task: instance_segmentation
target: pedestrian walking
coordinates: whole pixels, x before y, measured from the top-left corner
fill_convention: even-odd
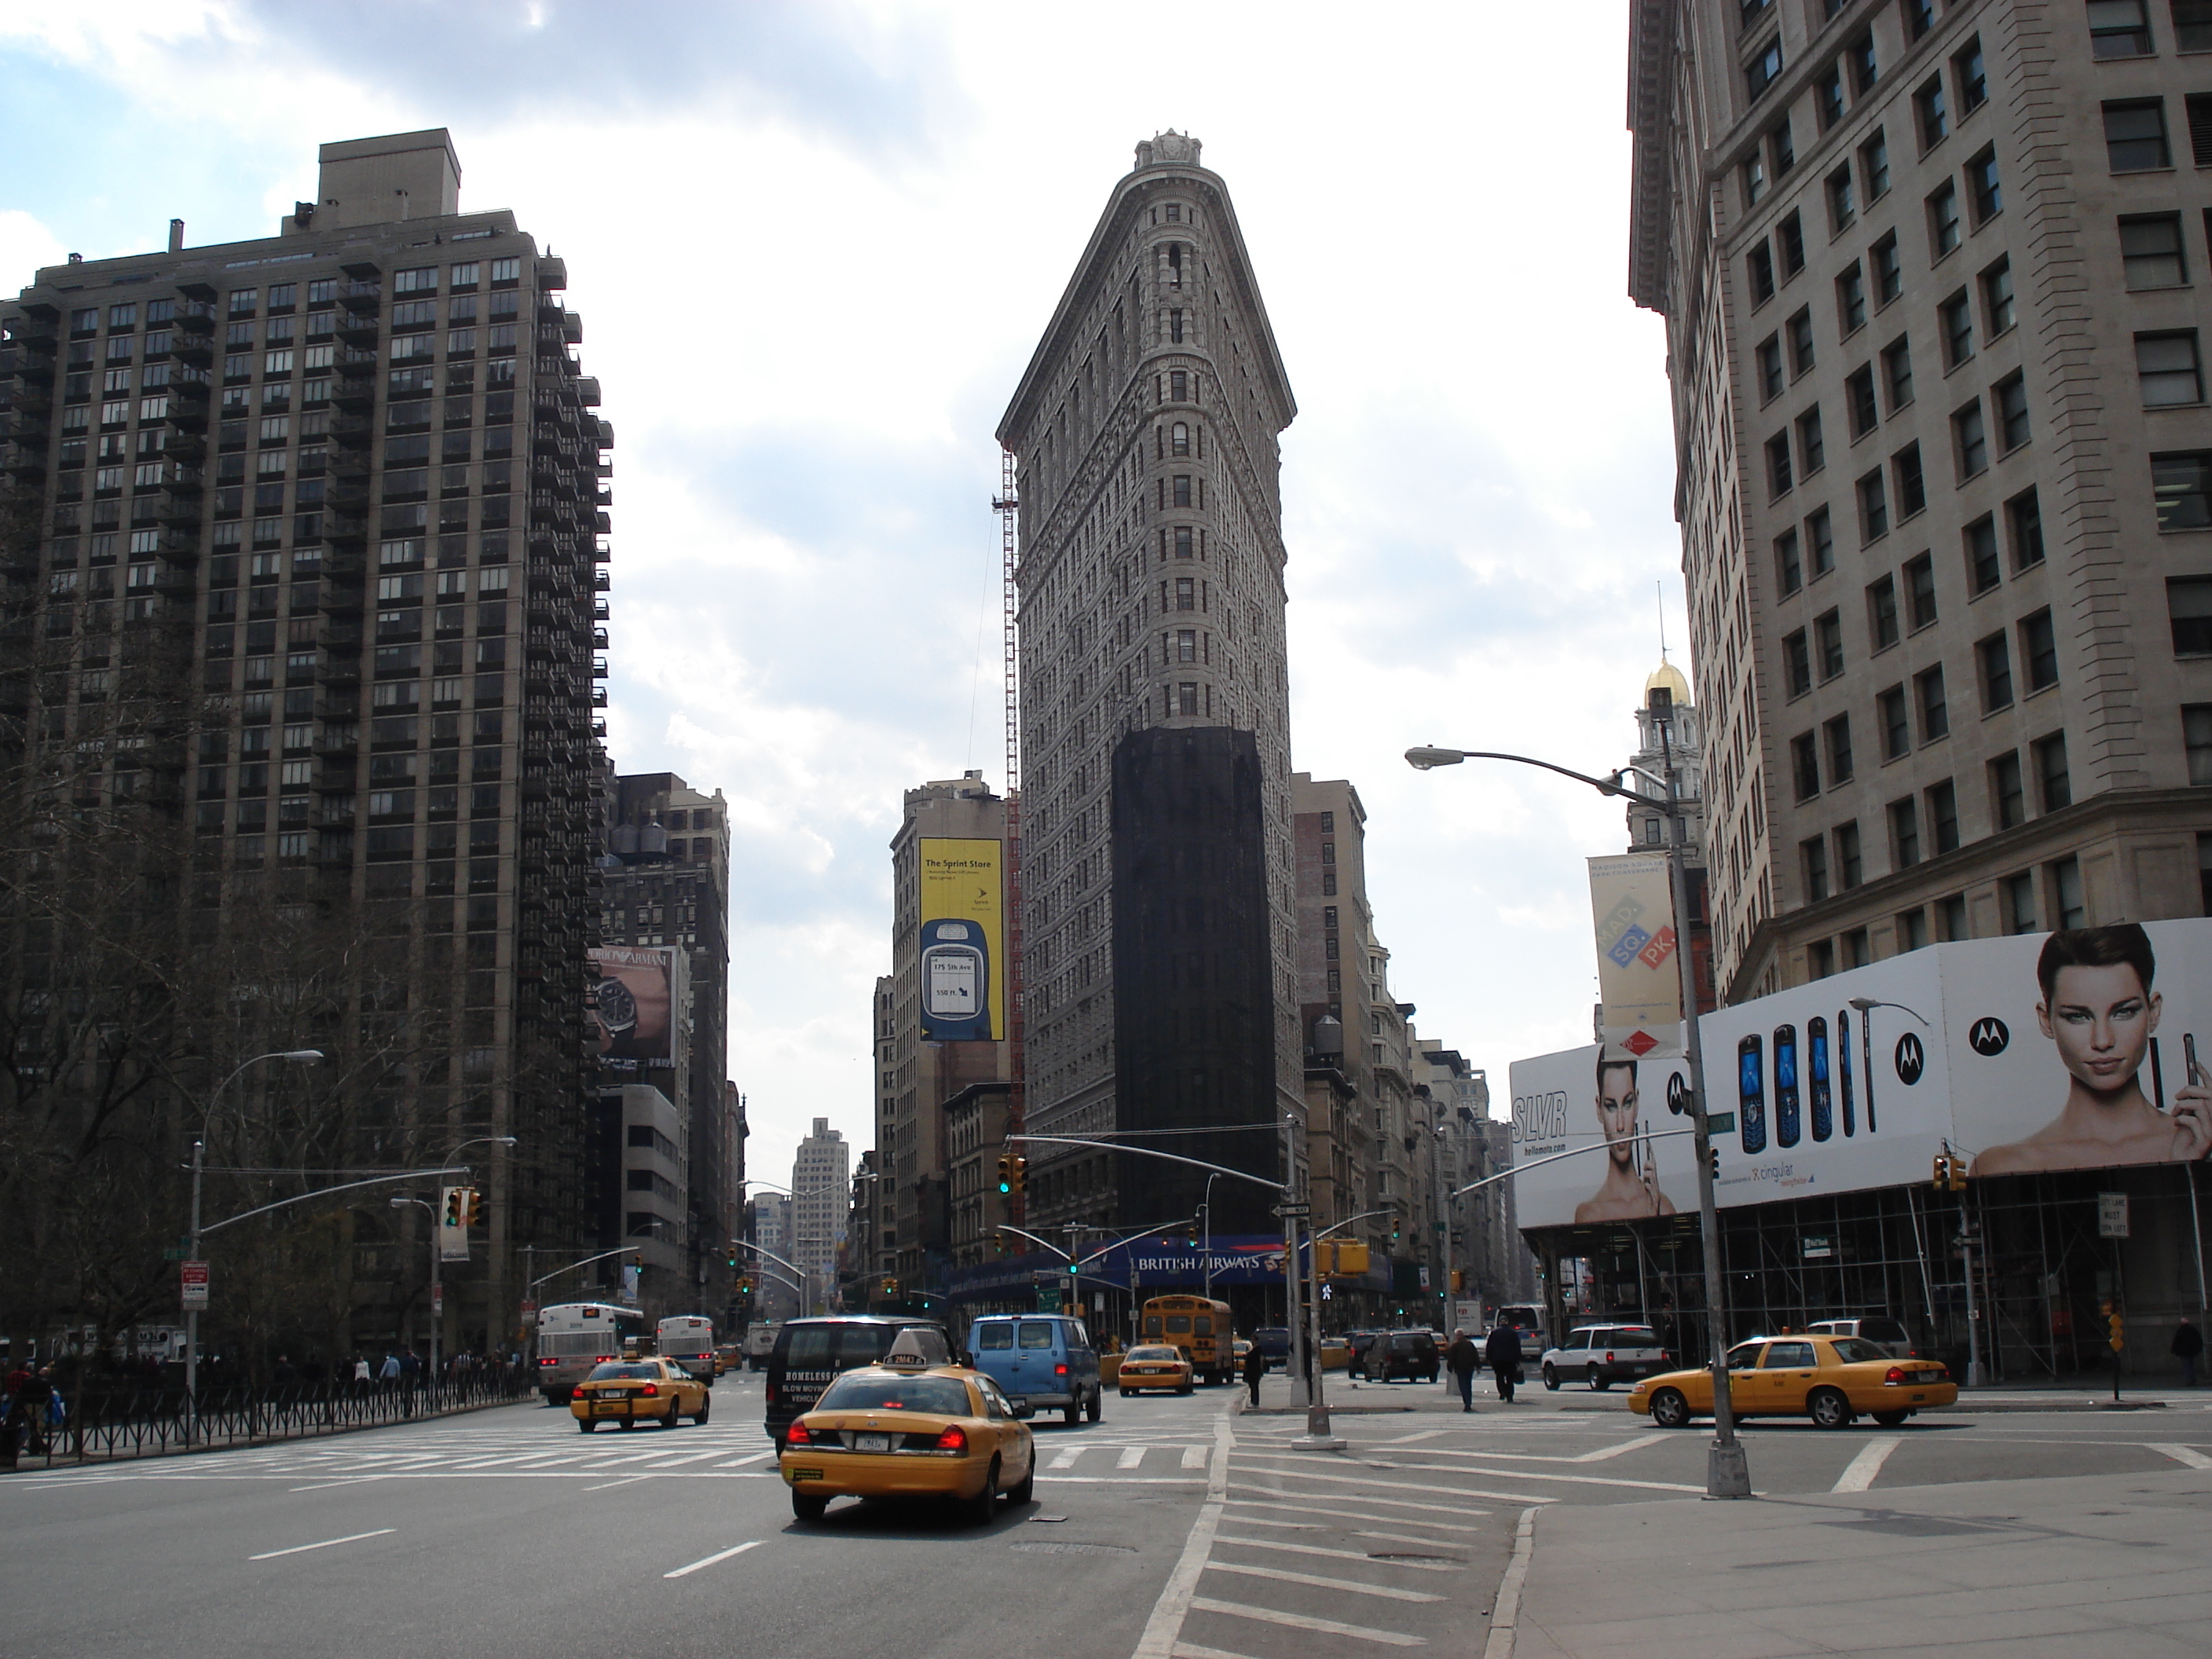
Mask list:
[[[379,1382],[387,1389],[397,1388],[402,1377],[402,1365],[396,1353],[388,1349],[379,1373]]]
[[[1473,1413],[1472,1390],[1474,1376],[1480,1362],[1480,1352],[1464,1328],[1455,1328],[1451,1343],[1445,1353],[1445,1363],[1462,1397],[1463,1412]]]
[[[2204,1346],[2203,1333],[2184,1315],[2176,1328],[2170,1346],[2170,1352],[2180,1361],[2184,1388],[2197,1387],[2197,1368]]]
[[[369,1364],[365,1356],[357,1353],[353,1359],[352,1377],[356,1392],[367,1392],[370,1387],[372,1377]]]
[[[1261,1384],[1267,1369],[1266,1358],[1255,1341],[1248,1349],[1243,1365],[1243,1376],[1249,1392],[1250,1407],[1255,1409],[1259,1407]]]
[[[1499,1399],[1507,1403],[1513,1401],[1515,1387],[1521,1378],[1522,1352],[1516,1329],[1502,1317],[1486,1343],[1486,1358],[1493,1374]]]

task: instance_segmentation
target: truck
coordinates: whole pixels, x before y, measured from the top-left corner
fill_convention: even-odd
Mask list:
[[[781,1321],[759,1321],[750,1324],[746,1330],[744,1348],[746,1367],[755,1372],[764,1370],[774,1351],[777,1336],[781,1328]]]

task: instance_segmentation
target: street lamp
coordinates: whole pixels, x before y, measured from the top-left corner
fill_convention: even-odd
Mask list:
[[[202,1229],[202,1188],[205,1139],[223,1091],[248,1068],[269,1060],[281,1060],[297,1064],[317,1064],[325,1057],[319,1048],[264,1052],[240,1063],[210,1092],[200,1129],[192,1146],[191,1214],[187,1259],[197,1264],[200,1260]],[[198,1338],[198,1309],[186,1309],[186,1444],[192,1439],[197,1412],[197,1374],[199,1346]]]
[[[1628,798],[1667,816],[1670,828],[1668,857],[1671,896],[1677,928],[1676,949],[1692,1116],[1716,1432],[1709,1450],[1707,1496],[1717,1499],[1752,1496],[1745,1452],[1735,1433],[1727,1363],[1728,1335],[1724,1310],[1707,1098],[1703,1063],[1698,990],[1687,933],[1691,916],[1686,867],[1687,816],[1694,803],[1678,795],[1667,720],[1658,722],[1662,770],[1658,776],[1631,766],[1601,780],[1550,763],[1516,754],[1426,747],[1408,749],[1405,758],[1417,771],[1459,763],[1471,758],[1504,760],[1555,772],[1609,795]],[[1625,787],[1622,780],[1630,773],[1659,786],[1658,799]]]

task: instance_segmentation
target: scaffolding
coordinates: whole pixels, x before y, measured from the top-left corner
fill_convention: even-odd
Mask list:
[[[1020,762],[1018,565],[1019,547],[1016,456],[1010,447],[1002,449],[1002,488],[991,504],[1001,525],[1003,690],[1005,756],[1005,860],[1006,890],[1005,975],[1009,1073],[1008,1136],[1025,1133],[1023,894],[1020,818]],[[1026,1221],[1024,1194],[1018,1182],[1006,1200],[1007,1219],[1017,1226]],[[1025,1253],[1027,1246],[1017,1237],[1016,1252]]]

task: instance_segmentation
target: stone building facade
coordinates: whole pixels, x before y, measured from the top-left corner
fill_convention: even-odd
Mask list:
[[[1638,1],[1632,13],[1629,104],[1635,137],[1630,292],[1667,318],[1680,468],[1678,493],[1705,750],[1717,981],[1730,1002],[1938,939],[2203,913],[2212,842],[2212,422],[2203,389],[2205,148],[2197,91],[2212,30],[2190,7],[2040,3],[2034,0],[1848,0],[1834,3]]]

